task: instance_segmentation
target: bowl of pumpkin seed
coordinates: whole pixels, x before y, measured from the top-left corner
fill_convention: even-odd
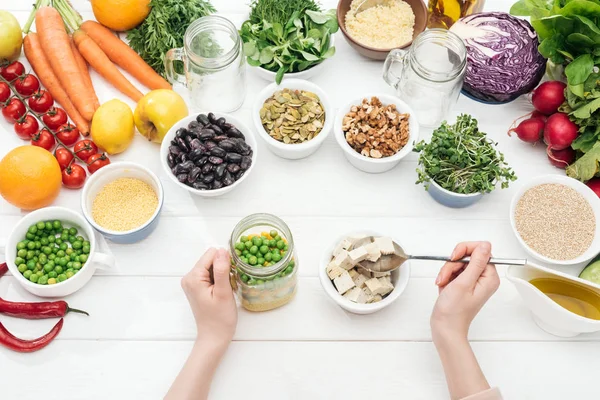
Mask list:
[[[280,157],[287,159],[299,159],[307,157],[314,153],[324,141],[332,128],[335,117],[329,98],[320,87],[308,81],[297,79],[284,79],[280,86],[273,82],[260,92],[256,99],[253,109],[253,119],[259,137],[263,139],[271,152]]]

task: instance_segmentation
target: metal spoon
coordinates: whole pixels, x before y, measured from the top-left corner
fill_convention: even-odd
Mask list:
[[[357,265],[372,272],[390,272],[397,269],[405,262],[411,259],[418,260],[453,261],[449,257],[439,256],[418,256],[408,255],[401,246],[393,241],[395,253],[387,255],[382,255],[375,263],[368,260],[361,261]],[[521,259],[491,258],[487,263],[502,265],[514,265],[523,266],[527,264],[527,259]],[[350,248],[353,249],[373,242],[376,237],[368,236],[355,242]],[[465,257],[459,260],[454,260],[454,262],[459,262],[466,263],[470,262],[470,257]]]
[[[388,2],[388,0],[364,0],[357,8],[354,14],[355,15],[366,10],[366,9],[380,5],[382,5]]]

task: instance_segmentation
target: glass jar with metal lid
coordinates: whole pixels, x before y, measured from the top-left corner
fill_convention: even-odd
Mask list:
[[[250,311],[265,311],[277,308],[290,302],[296,293],[297,281],[298,260],[291,231],[285,222],[276,216],[269,214],[252,214],[241,220],[233,230],[230,240],[230,246],[232,257],[232,284],[237,293],[243,307]]]

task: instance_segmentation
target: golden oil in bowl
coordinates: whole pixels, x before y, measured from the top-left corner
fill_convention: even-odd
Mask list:
[[[595,320],[600,320],[600,295],[597,293],[581,285],[563,280],[548,278],[535,278],[529,282],[547,296],[562,307],[571,312],[583,317]]]

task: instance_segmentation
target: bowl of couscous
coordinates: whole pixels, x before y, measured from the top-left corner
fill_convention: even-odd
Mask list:
[[[150,170],[138,164],[129,162],[121,162],[111,164],[99,170],[89,178],[82,192],[82,209],[84,217],[99,232],[108,239],[116,243],[125,244],[135,243],[145,238],[152,233],[157,226],[164,199],[162,184],[157,176]]]

